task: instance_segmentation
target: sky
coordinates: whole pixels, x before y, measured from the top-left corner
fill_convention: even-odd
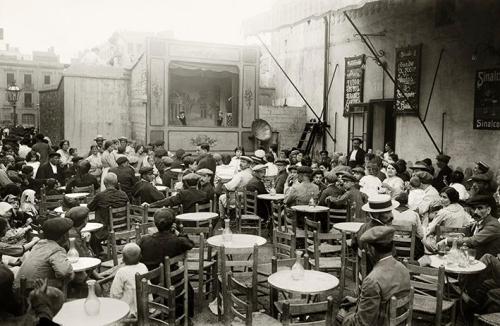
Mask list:
[[[30,54],[34,50],[46,51],[49,47],[54,46],[56,54],[60,55],[62,62],[67,63],[81,51],[103,43],[117,30],[153,32],[172,30],[176,39],[235,44],[243,44],[244,40],[241,34],[241,24],[245,19],[266,11],[271,8],[273,0],[132,0],[0,0],[0,28],[4,28],[4,40],[0,42],[0,49],[4,49],[7,43],[13,47],[19,47],[22,54]]]

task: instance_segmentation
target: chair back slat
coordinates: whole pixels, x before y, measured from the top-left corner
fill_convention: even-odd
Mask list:
[[[189,280],[188,276],[187,259],[187,253],[183,253],[174,257],[165,257],[165,283],[167,288],[173,288],[175,292],[174,293],[175,299],[182,299],[182,305],[183,309],[182,313],[178,313],[177,319],[175,320],[179,321],[183,320],[183,324],[187,326],[188,324],[188,284]]]
[[[396,231],[394,235],[394,243],[393,254],[399,259],[405,259],[414,260],[415,254],[416,230],[416,225],[409,226],[397,225],[391,225]]]
[[[258,211],[257,210],[257,203],[258,205],[257,199],[257,195],[258,195],[257,191],[246,191],[244,195],[244,199],[243,204],[244,202],[243,210],[244,214],[253,214],[257,215]]]
[[[278,230],[283,231],[284,225],[282,208],[282,204],[278,202],[272,201],[271,204],[271,213],[272,213],[271,217],[273,225],[273,229],[277,229]]]
[[[195,212],[214,212],[213,201],[211,200],[207,203],[202,203],[204,204],[198,203],[196,203],[195,206]]]
[[[148,283],[148,280],[144,278],[138,283],[136,283],[136,289],[138,298],[137,302],[138,310],[138,325],[176,325],[175,300],[175,295],[174,297],[175,290],[173,287],[167,288],[159,285],[155,285]]]
[[[253,292],[252,288],[240,282],[234,277],[233,272],[229,272],[228,275],[227,290],[224,297],[227,302],[228,312],[225,317],[225,324],[230,325],[234,315],[235,316],[241,319],[247,325],[252,325],[252,313],[255,309],[257,303],[253,297]]]
[[[327,301],[317,302],[292,303],[287,300],[283,303],[283,316],[282,321],[283,325],[300,325],[304,326],[317,325],[333,325],[334,319],[334,310],[333,299],[331,296],[327,296]],[[321,316],[324,312],[324,319],[312,321],[308,321],[300,322],[300,318],[298,322],[292,322],[294,319],[307,316],[307,315],[316,314]]]

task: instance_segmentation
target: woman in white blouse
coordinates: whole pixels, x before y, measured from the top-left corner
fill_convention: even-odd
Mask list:
[[[397,175],[400,169],[398,165],[394,163],[390,163],[387,165],[386,172],[387,178],[383,181],[382,186],[381,192],[383,192],[391,195],[392,198],[394,198],[400,194],[404,189],[404,181],[399,177]]]
[[[61,166],[64,166],[62,167],[69,165],[71,162],[71,155],[69,152],[70,144],[68,140],[62,140],[59,144],[59,148],[57,151],[57,153],[61,155],[60,161]]]

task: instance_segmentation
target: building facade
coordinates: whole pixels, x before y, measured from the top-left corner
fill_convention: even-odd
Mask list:
[[[22,89],[16,107],[18,124],[28,127],[37,127],[39,119],[39,91],[52,88],[58,85],[61,79],[64,68],[64,64],[59,62],[59,58],[51,48],[46,52],[34,51],[31,56],[24,56],[14,49],[0,52],[0,125],[7,126],[13,124],[13,110],[12,106],[8,101],[6,89],[14,82]]]
[[[399,155],[409,161],[435,157],[439,150],[451,156],[453,166],[469,167],[473,161],[484,160],[498,169],[500,154],[497,140],[500,126],[496,119],[500,116],[498,80],[500,60],[500,3],[493,1],[455,0],[366,0],[338,1],[334,0],[312,1],[278,1],[272,11],[247,22],[245,29],[248,35],[260,34],[268,40],[268,47],[318,115],[322,111],[325,85],[329,84],[337,65],[328,99],[327,121],[334,140],[327,137],[327,150],[346,153],[353,137],[363,137],[365,149],[382,150],[385,142],[394,141]],[[304,102],[275,64],[273,63],[270,82],[266,86],[275,88],[275,103],[282,103],[286,100],[288,105],[301,106]],[[390,77],[397,78],[396,71],[400,75],[398,84],[411,99],[413,110],[400,110],[404,104]],[[392,77],[387,74],[357,32],[353,24],[367,40]],[[404,61],[409,48],[415,56],[412,62]],[[477,110],[482,107],[487,119],[477,119]],[[351,96],[358,96],[351,106],[345,104]],[[482,80],[487,80],[489,89],[480,88]],[[308,109],[308,118],[314,118],[313,113]],[[411,76],[413,84],[408,83]]]

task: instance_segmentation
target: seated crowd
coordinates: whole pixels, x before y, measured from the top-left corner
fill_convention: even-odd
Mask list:
[[[176,256],[192,249],[195,243],[175,223],[176,214],[195,212],[197,205],[211,202],[218,207],[219,218],[213,222],[215,228],[223,218],[235,219],[234,208],[239,193],[245,191],[260,194],[276,193],[283,194],[283,214],[296,219],[298,229],[304,226],[305,215],[290,208],[297,205],[324,206],[334,209],[349,208],[350,221],[364,223],[352,239],[351,248],[366,249],[368,272],[357,299],[347,298],[341,306],[337,321],[346,325],[386,324],[385,310],[391,296],[410,292],[410,276],[404,265],[392,257],[394,229],[390,226],[414,226],[416,230],[415,258],[421,266],[429,265],[428,255],[438,253],[443,246],[465,246],[476,249],[476,257],[488,266],[483,273],[474,275],[474,282],[466,282],[466,303],[477,312],[500,308],[493,305],[485,306],[486,300],[500,291],[500,224],[497,219],[498,184],[494,173],[485,161],[476,162],[473,169],[451,168],[449,155],[438,154],[434,166],[431,159],[423,159],[412,164],[398,157],[389,143],[383,151],[365,153],[360,139],[353,139],[353,151],[347,155],[320,151],[317,161],[297,150],[259,149],[247,156],[241,146],[234,149],[234,155],[211,153],[209,144],[200,144],[194,155],[180,148],[174,153],[165,149],[163,140],[146,146],[137,145],[123,137],[113,141],[97,136],[85,155],[77,153],[66,139],[54,147],[43,135],[5,142],[0,153],[0,245],[0,278],[1,290],[0,320],[20,325],[47,324],[61,307],[65,297],[86,297],[86,280],[112,280],[108,295],[126,302],[130,307],[129,318],[137,317],[135,275],[145,273],[160,266],[166,257]],[[126,244],[122,250],[122,259],[118,265],[99,273],[95,270],[74,272],[68,252],[73,246],[81,257],[98,257],[103,260],[111,259],[107,247],[112,229],[109,210],[135,205],[153,211],[153,230],[133,243]],[[63,215],[42,207],[43,198],[71,193],[82,188],[91,189],[87,207],[81,206],[79,201],[64,197],[62,204]],[[272,229],[270,201],[257,199],[257,212],[264,230]],[[438,235],[440,227],[463,228],[464,236],[456,238]],[[94,232],[82,232],[91,215],[104,227]],[[324,232],[330,232],[327,213],[316,215]],[[189,287],[189,316],[193,316],[193,289]],[[23,280],[27,281],[27,292],[23,294],[16,290]]]

